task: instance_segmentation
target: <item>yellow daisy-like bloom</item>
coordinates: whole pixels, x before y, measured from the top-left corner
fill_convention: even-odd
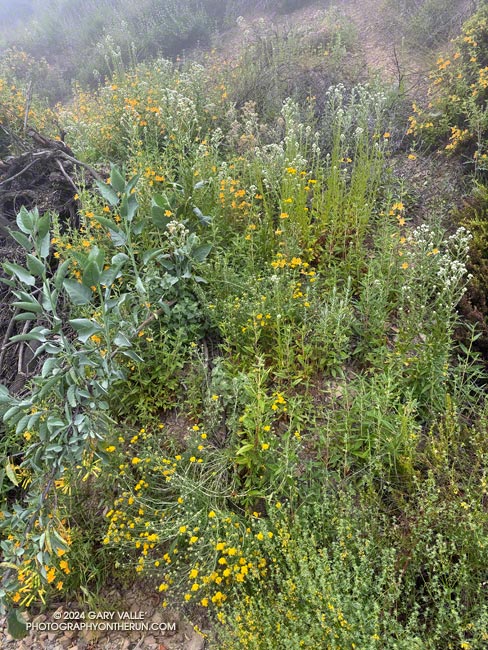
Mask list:
[[[52,567],[47,571],[46,578],[48,582],[48,583],[52,583],[54,581],[55,577],[55,571],[56,571],[54,567]]]

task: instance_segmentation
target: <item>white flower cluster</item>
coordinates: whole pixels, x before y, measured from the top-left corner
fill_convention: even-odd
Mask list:
[[[416,309],[421,311],[428,308],[433,316],[441,314],[448,319],[452,317],[456,306],[466,290],[466,284],[471,276],[467,272],[467,262],[469,255],[469,245],[472,235],[464,228],[460,228],[445,241],[439,244],[439,234],[428,225],[424,224],[414,230],[408,240],[410,249],[406,256],[413,271],[407,279],[402,291],[405,306],[412,310]]]
[[[176,248],[182,247],[186,242],[187,239],[190,232],[183,223],[173,220],[168,223],[165,233],[164,232],[165,236],[172,245]]]

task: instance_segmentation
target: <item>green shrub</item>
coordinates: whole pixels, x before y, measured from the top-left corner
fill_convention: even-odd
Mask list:
[[[264,22],[248,27],[245,19],[241,17],[240,25],[247,43],[237,61],[237,66],[232,62],[233,72],[225,77],[226,91],[239,108],[251,101],[256,105],[258,114],[266,119],[276,117],[287,97],[295,99],[303,108],[318,106],[318,113],[323,103],[325,93],[329,87],[339,82],[347,83],[348,79],[357,79],[356,63],[351,55],[356,43],[356,35],[352,23],[339,13],[331,10],[319,12],[313,26],[286,28],[275,27]]]
[[[476,172],[484,173],[488,154],[485,150],[487,126],[486,102],[488,83],[486,76],[488,61],[488,8],[483,6],[471,18],[464,23],[461,36],[455,39],[449,52],[438,57],[436,67],[431,74],[430,98],[427,106],[413,105],[414,113],[409,119],[410,125],[408,132],[418,141],[429,145],[443,148],[448,154],[461,154],[465,160],[466,168],[472,169]]]

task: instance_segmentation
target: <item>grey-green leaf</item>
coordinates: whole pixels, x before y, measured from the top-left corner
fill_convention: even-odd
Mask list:
[[[7,262],[3,264],[3,268],[9,273],[14,275],[24,284],[31,286],[35,286],[35,278],[27,270],[20,266],[14,263]]]
[[[118,167],[112,164],[110,175],[110,182],[112,187],[118,192],[122,193],[125,189],[125,180],[120,172]]]
[[[70,325],[76,330],[79,340],[84,343],[94,334],[101,331],[102,327],[97,323],[89,319],[83,318],[73,319],[69,320]]]
[[[21,639],[27,636],[27,629],[26,622],[21,615],[18,609],[12,609],[8,612],[7,619],[7,626],[9,634],[15,639]]]
[[[41,277],[45,270],[45,266],[43,262],[36,257],[28,253],[26,257],[27,266],[29,270],[33,275],[37,277]]]
[[[68,294],[70,299],[75,305],[79,306],[87,304],[91,301],[92,297],[92,293],[91,289],[76,281],[77,280],[67,279],[63,283],[64,288]]]
[[[119,202],[119,198],[116,191],[109,185],[96,180],[96,184],[103,198],[112,206],[116,206]]]
[[[192,251],[192,256],[195,261],[199,262],[203,262],[207,257],[212,249],[212,244],[205,243],[195,247]]]

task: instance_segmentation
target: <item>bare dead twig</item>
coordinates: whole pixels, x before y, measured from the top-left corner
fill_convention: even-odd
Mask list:
[[[396,44],[395,46],[394,44],[393,49],[394,62],[397,73],[398,82],[398,89],[400,89],[402,85],[403,79],[403,74],[401,70],[400,64],[396,48]]]
[[[65,170],[63,166],[59,160],[55,160],[61,172],[66,179],[71,185],[74,189],[76,193],[79,193],[79,189]]]
[[[94,178],[100,182],[104,182],[101,176],[89,165],[83,162],[78,160],[72,156],[61,150],[59,151],[61,155],[75,164],[83,167],[87,169],[94,177]]]
[[[31,162],[19,172],[12,176],[0,182],[0,186],[10,182],[14,180],[16,178],[22,175],[31,167],[39,161],[37,159],[32,161]]]

